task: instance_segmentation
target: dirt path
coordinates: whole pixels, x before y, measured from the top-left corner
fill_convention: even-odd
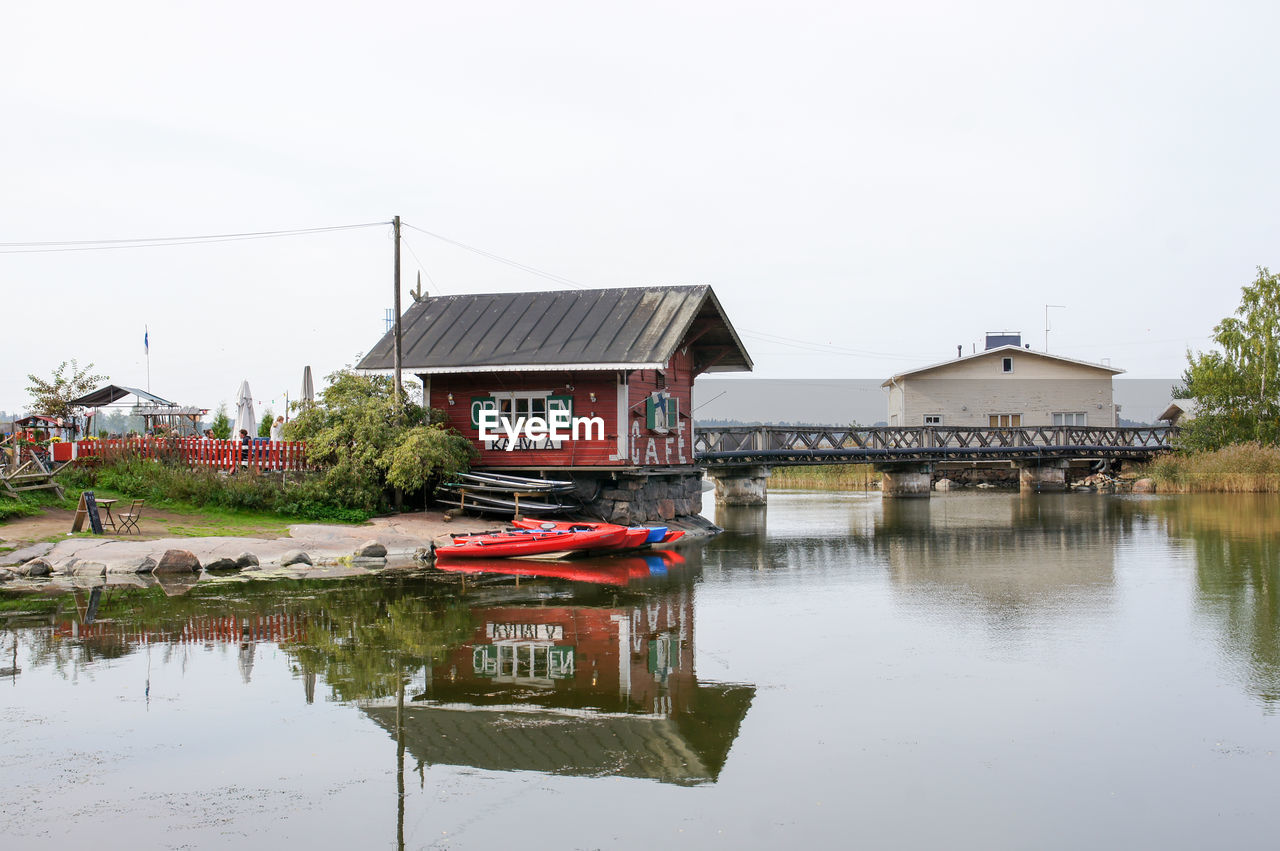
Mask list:
[[[288,535],[289,522],[284,520],[277,522],[228,522],[227,518],[144,508],[143,518],[139,523],[140,533],[119,537],[134,540],[149,540],[168,537],[190,537],[210,535],[260,537],[283,537]],[[73,536],[71,530],[75,511],[63,509],[45,509],[40,515],[18,518],[0,524],[0,548],[17,549],[39,542],[54,542]],[[106,538],[116,537],[108,528]]]

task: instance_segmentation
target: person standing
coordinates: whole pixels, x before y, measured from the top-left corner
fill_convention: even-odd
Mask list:
[[[283,415],[276,418],[270,428],[270,441],[274,443],[284,441],[283,430],[285,423]]]

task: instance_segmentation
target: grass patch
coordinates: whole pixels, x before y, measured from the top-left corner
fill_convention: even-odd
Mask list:
[[[343,505],[330,495],[320,476],[292,473],[286,477],[276,474],[259,474],[243,471],[228,475],[212,470],[197,469],[146,459],[124,457],[97,466],[75,465],[60,473],[60,481],[77,496],[83,490],[90,489],[122,499],[144,499],[149,507],[208,514],[220,513],[220,524],[232,524],[249,514],[259,526],[300,520],[345,523],[362,523],[370,517],[370,511]]]
[[[21,493],[16,498],[6,495],[0,497],[0,522],[16,518],[39,515],[45,507],[71,507],[68,499],[59,500],[54,492],[41,490]],[[75,496],[78,500],[78,490]]]
[[[831,465],[788,467],[774,468],[768,482],[771,488],[781,488],[829,490],[865,490],[879,487],[880,474],[867,464],[841,464]]]
[[[1280,493],[1280,448],[1253,443],[1229,445],[1216,451],[1179,452],[1161,457],[1142,468],[1140,473],[1155,480],[1158,491],[1170,493]]]

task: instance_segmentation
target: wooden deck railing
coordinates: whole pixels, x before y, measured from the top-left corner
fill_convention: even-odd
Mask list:
[[[306,460],[306,443],[293,441],[271,442],[254,442],[244,445],[235,440],[206,440],[198,438],[123,438],[119,439],[88,440],[53,445],[54,460],[61,461],[91,457],[109,458],[124,455],[178,461],[194,468],[229,470],[248,468],[260,471],[297,471],[310,469]]]

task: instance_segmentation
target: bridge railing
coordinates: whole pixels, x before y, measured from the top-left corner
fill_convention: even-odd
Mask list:
[[[846,428],[810,426],[732,426],[726,427],[696,428],[694,438],[694,456],[726,452],[808,452],[826,450],[915,450],[944,449],[1098,447],[1103,448],[1168,450],[1178,430],[1172,427],[1137,427],[1133,428],[1072,426],[971,427],[937,426]]]

